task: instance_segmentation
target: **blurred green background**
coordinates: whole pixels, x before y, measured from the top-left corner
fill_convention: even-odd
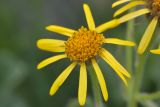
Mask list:
[[[45,27],[52,24],[68,27],[73,29],[77,29],[82,26],[87,26],[82,6],[84,1],[85,0],[1,0],[0,3],[0,107],[79,107],[77,104],[78,82],[79,76],[79,67],[76,68],[71,74],[67,80],[58,91],[55,96],[49,96],[49,90],[53,82],[58,76],[69,64],[69,60],[62,60],[48,66],[41,70],[36,70],[36,65],[42,60],[49,57],[54,55],[54,53],[46,52],[37,49],[36,45],[36,41],[41,38],[57,38],[66,40],[67,38],[58,34],[46,31]],[[107,83],[109,94],[109,101],[103,103],[108,107],[125,107],[127,98],[126,95],[126,90],[124,85],[120,79],[112,69],[103,61],[99,59],[99,62]],[[143,85],[141,91],[150,93],[160,90],[160,56],[150,54],[146,64],[145,69],[143,81]],[[115,1],[109,0],[86,0],[90,7],[92,11],[96,24],[99,25],[107,21],[111,20],[113,13],[115,9],[111,9],[111,4]],[[106,47],[116,58],[122,65],[126,67],[125,60],[125,47],[121,46],[111,45],[107,45]],[[108,31],[104,33],[106,37],[117,37],[122,39],[126,38],[125,24],[124,24],[116,28]],[[134,36],[137,43],[138,43],[141,36],[145,29],[147,24],[143,17],[138,18],[137,22],[134,26],[136,27],[136,31]],[[88,97],[86,107],[94,107],[93,96],[91,86],[90,78],[88,75]],[[157,107],[160,107],[160,101],[156,100]]]

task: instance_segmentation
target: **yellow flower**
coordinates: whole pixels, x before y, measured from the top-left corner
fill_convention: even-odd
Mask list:
[[[68,40],[66,41],[54,39],[42,39],[38,40],[37,44],[38,48],[42,49],[43,50],[53,52],[65,52],[62,54],[60,54],[49,58],[44,60],[38,64],[37,68],[40,69],[52,63],[62,59],[64,58],[68,58],[72,62],[60,75],[55,81],[52,86],[50,90],[50,95],[54,95],[61,85],[62,85],[76,65],[80,64],[80,74],[79,83],[78,94],[78,98],[80,105],[84,105],[86,100],[87,88],[87,74],[86,67],[87,67],[86,63],[87,61],[91,61],[91,65],[92,64],[98,79],[99,83],[103,96],[104,100],[107,101],[108,99],[108,94],[107,89],[103,75],[96,61],[96,56],[100,56],[103,59],[115,70],[118,75],[124,82],[127,86],[127,81],[125,77],[125,76],[129,78],[130,78],[130,75],[125,68],[121,66],[111,54],[105,49],[101,47],[104,43],[121,45],[128,46],[133,46],[136,44],[135,43],[118,39],[116,38],[106,38],[100,33],[107,29],[110,29],[119,25],[118,20],[116,19],[112,20],[97,27],[95,27],[94,19],[93,19],[89,6],[85,3],[83,6],[85,14],[89,29],[82,27],[76,31],[71,29],[58,26],[54,25],[49,25],[51,26],[46,27],[47,30],[61,34],[68,37]]]
[[[151,40],[156,27],[159,19],[160,17],[160,0],[120,0],[112,4],[112,7],[115,7],[119,5],[127,2],[130,2],[115,12],[114,17],[115,17],[132,8],[136,6],[144,6],[143,9],[140,9],[123,16],[119,19],[120,23],[123,23],[129,20],[145,14],[149,14],[150,18],[152,18],[152,19],[145,32],[142,38],[138,47],[138,52],[139,54],[143,54],[148,46]]]

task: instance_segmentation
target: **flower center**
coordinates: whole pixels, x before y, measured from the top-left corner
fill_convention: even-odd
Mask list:
[[[76,61],[80,61],[82,62],[87,60],[91,58],[96,56],[99,52],[103,43],[104,38],[103,34],[99,34],[94,31],[87,30],[87,28],[81,27],[79,30],[74,33],[72,37],[68,39],[68,40],[65,44],[65,52],[70,59]]]
[[[160,17],[160,0],[147,0],[149,5],[148,5],[151,10],[151,14],[152,16],[156,16]]]

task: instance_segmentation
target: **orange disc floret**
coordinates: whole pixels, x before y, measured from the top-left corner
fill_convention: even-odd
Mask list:
[[[148,4],[149,7],[151,11],[151,15],[154,16],[156,16],[160,17],[160,0],[147,0]]]
[[[81,27],[79,30],[74,33],[72,37],[68,39],[68,40],[65,44],[65,52],[70,59],[76,61],[80,61],[82,62],[87,60],[97,55],[99,52],[103,43],[104,38],[103,34],[99,34],[94,31],[88,30],[87,28]]]

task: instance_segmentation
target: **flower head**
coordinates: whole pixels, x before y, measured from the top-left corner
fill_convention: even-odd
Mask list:
[[[62,85],[76,65],[80,65],[80,74],[79,83],[78,94],[78,98],[80,105],[84,105],[86,100],[87,88],[87,73],[86,69],[88,65],[86,63],[87,61],[91,61],[91,63],[96,73],[103,96],[104,100],[107,101],[108,99],[108,94],[107,89],[103,75],[96,61],[96,57],[99,56],[110,65],[124,82],[127,86],[127,81],[125,77],[131,78],[130,77],[130,75],[124,67],[120,65],[118,61],[105,49],[103,48],[103,44],[108,43],[121,45],[128,46],[133,46],[136,44],[135,43],[118,39],[114,38],[105,38],[103,34],[100,33],[103,32],[103,31],[117,26],[120,24],[119,23],[117,19],[112,20],[97,27],[95,27],[95,25],[89,6],[85,3],[83,6],[86,18],[88,25],[88,29],[84,27],[83,26],[76,31],[71,29],[53,25],[46,27],[47,30],[55,32],[64,35],[68,37],[68,40],[66,41],[54,39],[42,39],[38,40],[37,44],[38,48],[39,48],[46,51],[55,52],[63,52],[65,53],[61,54],[48,58],[44,60],[38,64],[37,68],[40,69],[52,63],[62,59],[66,58],[70,59],[71,63],[59,76],[55,81],[52,86],[50,90],[50,95],[54,95],[61,85]]]
[[[132,8],[136,6],[144,6],[143,9],[138,9],[140,10],[135,11],[123,16],[119,19],[120,23],[123,23],[127,21],[142,15],[146,14],[152,19],[147,28],[139,44],[138,48],[138,52],[139,54],[143,54],[147,48],[151,40],[156,27],[158,23],[158,21],[160,18],[160,0],[136,0],[138,1],[132,0],[120,0],[118,1],[114,3],[113,3],[112,7],[115,7],[123,3],[128,2],[129,2],[129,3],[122,7],[118,10],[115,12],[114,17],[115,17]]]
[[[99,53],[101,49],[101,47],[103,43],[104,38],[103,34],[99,34],[94,31],[91,31],[86,28],[83,27],[81,28],[76,32],[75,32],[71,38],[69,38],[65,44],[65,52],[70,59],[74,61],[82,61],[80,62],[86,61],[93,57],[94,57],[99,54]]]

